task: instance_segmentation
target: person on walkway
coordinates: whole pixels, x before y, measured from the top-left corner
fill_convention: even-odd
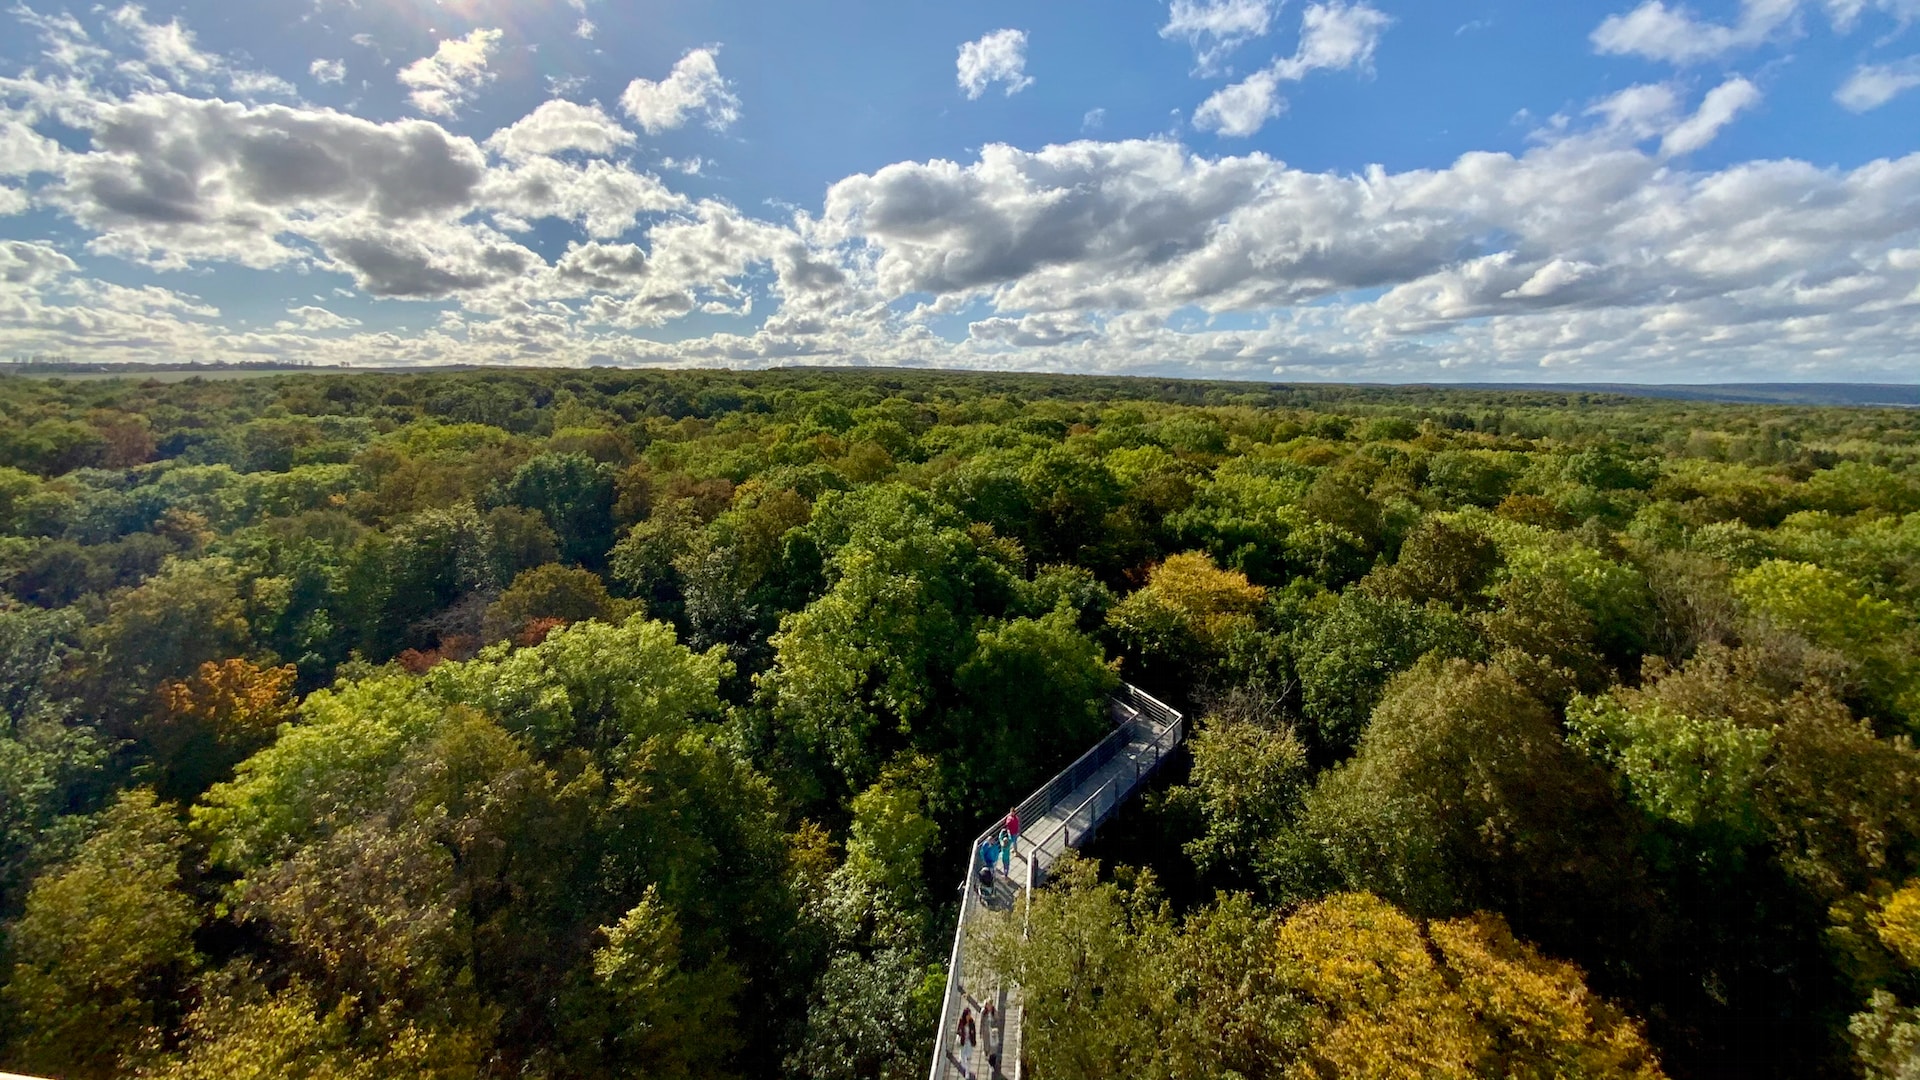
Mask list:
[[[1017,808],[1010,812],[1004,823],[1004,828],[1009,837],[1009,843],[1016,847],[1021,830],[1021,823]]]
[[[1010,862],[1013,844],[1009,831],[1003,827],[996,838],[996,842],[1001,870],[1004,875],[1010,874]]]
[[[958,1045],[968,1047],[977,1045],[977,1026],[970,1006],[963,1006],[963,1010],[958,1023],[956,1034]]]
[[[991,888],[994,882],[993,873],[994,864],[998,856],[998,850],[992,838],[983,842],[980,848],[980,854],[981,864],[979,872],[980,883],[983,891]]]

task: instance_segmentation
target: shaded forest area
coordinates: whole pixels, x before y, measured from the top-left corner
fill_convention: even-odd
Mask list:
[[[1181,763],[1034,904],[1030,937],[992,943],[1028,990],[1027,1056],[1036,1077],[1632,1076],[1904,1078],[1920,1075],[1920,433],[1910,411],[1646,401],[1591,393],[1294,387],[1066,377],[790,370],[748,374],[591,371],[314,375],[182,382],[0,378],[0,1036],[0,1067],[69,1078],[916,1077],[925,1071],[966,838],[1103,732],[1102,697],[1123,677],[1191,711],[1197,730]]]

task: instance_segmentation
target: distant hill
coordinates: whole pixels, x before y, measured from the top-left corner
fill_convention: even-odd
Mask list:
[[[1054,372],[990,372],[961,369],[900,369],[827,365],[794,365],[791,370],[831,373],[875,373],[973,375],[1005,379],[1121,380],[1125,382],[1297,390],[1312,395],[1349,391],[1368,397],[1397,390],[1596,394],[1720,403],[1920,408],[1920,384],[1819,383],[1644,384],[1531,382],[1478,382],[1470,383],[1286,382],[1135,375],[1114,377],[1103,373],[1074,374]],[[218,378],[287,374],[418,374],[494,370],[533,370],[479,365],[439,365],[427,367],[349,367],[270,362],[190,362],[155,364],[0,359],[0,375],[81,378],[158,377],[167,382],[195,375]]]
[[[1815,383],[1779,383],[1656,385],[1591,383],[1474,383],[1466,384],[1430,384],[1437,388],[1503,390],[1580,391],[1720,403],[1920,407],[1920,384]]]

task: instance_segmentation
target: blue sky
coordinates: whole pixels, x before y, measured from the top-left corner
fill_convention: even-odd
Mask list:
[[[1721,0],[1539,4],[1370,0],[1057,0],[1048,4],[700,3],[528,0],[227,2],[61,7],[38,0],[1,13],[0,56],[0,354],[97,360],[274,359],[365,365],[456,363],[727,365],[859,363],[1296,379],[1674,381],[1808,379],[1913,381],[1920,292],[1920,0]]]

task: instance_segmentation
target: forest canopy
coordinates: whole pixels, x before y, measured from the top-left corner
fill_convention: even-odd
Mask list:
[[[1662,402],[1588,393],[1317,387],[892,371],[648,372],[577,370],[279,376],[227,381],[0,379],[0,1067],[62,1078],[918,1077],[926,1071],[969,838],[1107,731],[1104,697],[1126,679],[1194,716],[1194,736],[1156,783],[1035,899],[1025,934],[991,944],[1026,990],[1026,1061],[1036,1077],[1612,1076],[1909,1078],[1920,1073],[1920,415],[1896,410]]]

